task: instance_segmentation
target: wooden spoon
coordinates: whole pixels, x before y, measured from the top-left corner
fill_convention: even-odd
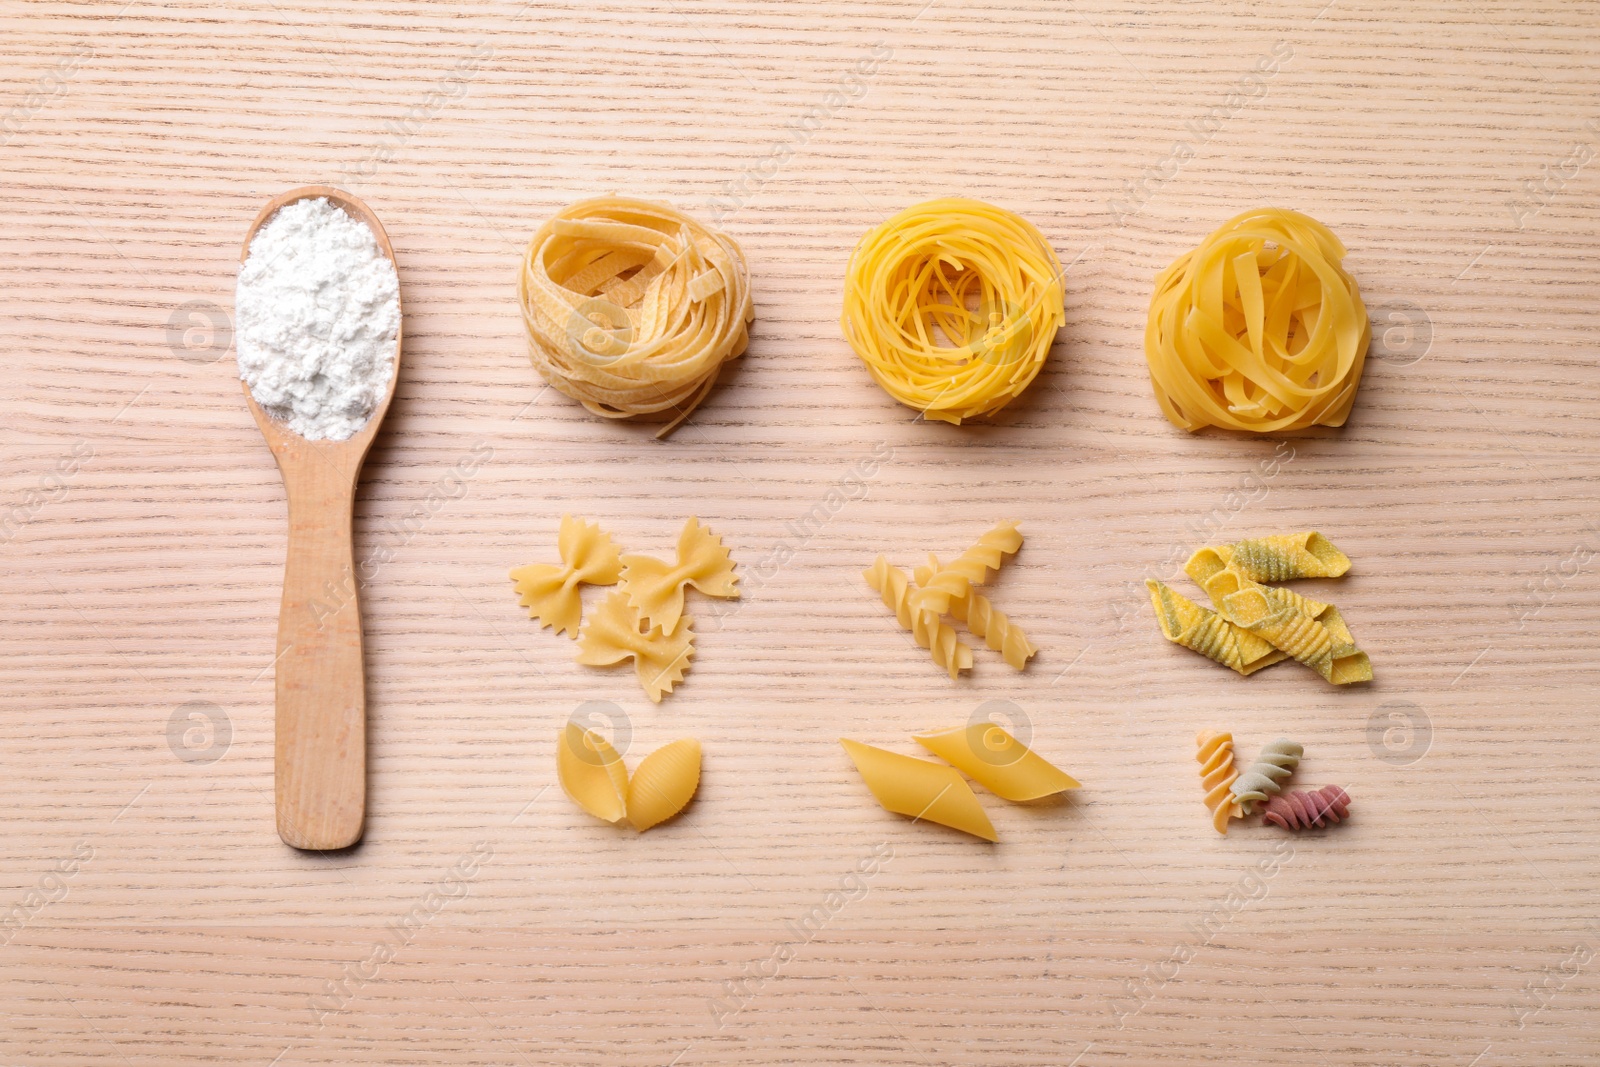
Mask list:
[[[397,329],[394,369],[387,391],[362,429],[345,441],[308,441],[268,414],[255,402],[248,384],[242,381],[246,402],[279,466],[288,499],[289,534],[281,600],[276,662],[275,785],[278,834],[287,845],[311,851],[347,847],[360,840],[364,825],[366,780],[365,691],[362,634],[352,542],[353,503],[360,470],[392,398],[399,373],[401,338]],[[263,207],[246,236],[240,259],[242,263],[259,228],[282,206],[302,199],[323,197],[371,229],[383,254],[393,262],[393,249],[378,218],[360,199],[328,186],[306,186],[278,195]]]

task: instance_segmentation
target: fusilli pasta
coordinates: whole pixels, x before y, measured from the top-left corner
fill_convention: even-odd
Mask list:
[[[1019,671],[1025,668],[1027,662],[1037,651],[1018,625],[997,609],[988,598],[969,587],[968,592],[951,600],[949,614],[965,624],[974,637],[984,641],[990,649],[999,652],[1008,664]],[[913,575],[917,585],[924,586],[940,566],[937,557],[930,555],[930,563],[916,568]]]
[[[966,594],[972,584],[982,585],[988,574],[998,570],[1007,556],[1014,554],[1020,549],[1023,539],[1015,520],[998,524],[981,536],[978,541],[950,563],[936,570],[927,584],[913,595],[913,608],[941,615],[949,612],[951,600]]]
[[[1201,764],[1200,772],[1205,793],[1204,802],[1212,814],[1214,827],[1219,833],[1226,834],[1229,820],[1240,817],[1243,811],[1229,789],[1239,775],[1234,763],[1232,733],[1203,730],[1197,736],[1197,759]]]
[[[1263,809],[1264,821],[1288,830],[1299,830],[1307,828],[1321,828],[1328,824],[1336,824],[1348,817],[1349,797],[1345,790],[1337,786],[1327,786],[1315,791],[1290,791],[1268,799]]]
[[[1231,784],[1230,790],[1245,814],[1253,814],[1257,805],[1280,792],[1284,781],[1291,776],[1303,753],[1303,745],[1284,739],[1280,739],[1262,748],[1254,763]]]
[[[913,609],[911,583],[904,571],[891,565],[881,554],[862,574],[868,585],[880,594],[883,603],[893,611],[901,626],[911,632],[915,641],[922,647],[929,650],[935,663],[946,670],[953,680],[960,670],[970,670],[973,664],[971,649],[959,640],[954,629],[933,613]]]

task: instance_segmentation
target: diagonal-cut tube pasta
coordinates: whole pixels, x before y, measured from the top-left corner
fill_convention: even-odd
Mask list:
[[[692,517],[687,520],[678,540],[676,560],[672,565],[651,556],[629,554],[621,557],[623,589],[632,605],[636,608],[647,625],[660,627],[665,634],[672,635],[682,615],[685,587],[691,585],[709,596],[736,599],[739,595],[734,564],[719,537]]]
[[[991,722],[975,722],[933,733],[913,735],[919,744],[1002,798],[1014,802],[1030,801],[1078,788],[1080,783],[1040,756],[999,726]]]
[[[886,810],[915,819],[935,822],[992,842],[998,841],[995,829],[971,789],[957,771],[949,767],[842,738],[842,744],[875,797]]]
[[[1147,579],[1146,583],[1159,624],[1168,640],[1197,652],[1246,676],[1289,657],[1275,647],[1267,640],[1229,622],[1218,614],[1196,604],[1161,582]]]
[[[562,515],[557,542],[562,564],[532,564],[512,569],[510,575],[521,603],[541,625],[551,625],[557,635],[564,632],[576,638],[581,618],[580,584],[613,585],[620,579],[621,569],[618,549],[597,524],[589,524],[574,516]]]
[[[557,776],[562,789],[586,812],[607,822],[616,823],[624,817],[629,786],[627,771],[621,757],[603,736],[570,721],[557,736]]]

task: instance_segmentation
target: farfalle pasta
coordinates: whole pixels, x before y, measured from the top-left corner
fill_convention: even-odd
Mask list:
[[[610,666],[634,659],[637,675],[649,699],[658,703],[683,678],[694,652],[692,623],[684,616],[674,634],[668,636],[659,628],[641,629],[641,619],[624,592],[612,592],[591,616],[580,634],[577,662],[592,666]]]
[[[622,572],[618,549],[597,524],[590,524],[575,516],[563,515],[558,532],[558,550],[562,564],[531,564],[515,568],[509,572],[521,604],[543,626],[552,626],[554,634],[566,633],[575,638],[581,621],[582,607],[578,587],[582,584],[605,586],[616,584]]]
[[[902,627],[911,632],[917,644],[929,650],[935,663],[946,670],[953,680],[961,670],[971,670],[973,663],[971,648],[960,641],[953,628],[931,613],[914,610],[911,605],[912,590],[910,578],[901,569],[890,564],[881,554],[863,573],[863,578],[872,589],[879,593],[884,604],[893,612]]]
[[[1257,805],[1280,792],[1283,784],[1292,774],[1303,754],[1303,745],[1284,739],[1280,739],[1263,747],[1254,762],[1231,783],[1230,791],[1245,815],[1253,813]]]
[[[1200,772],[1205,793],[1204,803],[1212,815],[1212,824],[1218,832],[1226,835],[1229,821],[1242,816],[1242,808],[1231,792],[1231,786],[1239,775],[1234,763],[1233,741],[1231,733],[1203,730],[1196,737],[1197,753],[1196,758],[1201,764]]]
[[[886,810],[920,820],[935,822],[992,842],[998,841],[994,827],[965,780],[953,768],[842,738],[840,742],[853,761],[872,794]]]
[[[1341,266],[1347,250],[1325,226],[1300,212],[1270,208],[1244,212],[1213,232],[1197,248],[1179,257],[1157,278],[1143,341],[1151,380],[1161,410],[1174,425],[1191,432],[1209,426],[1260,433],[1345,423],[1357,392],[1370,340],[1370,322],[1356,282]]]
[[[621,577],[627,598],[648,625],[658,627],[669,636],[675,631],[684,608],[684,588],[691,585],[702,593],[719,598],[737,598],[739,594],[733,561],[719,538],[692,516],[686,523],[678,539],[676,560],[670,564],[651,556],[629,554],[621,557]]]
[[[998,796],[1013,802],[1031,801],[1079,788],[1079,782],[1040,756],[996,723],[976,722],[931,733],[913,735],[919,744]]]

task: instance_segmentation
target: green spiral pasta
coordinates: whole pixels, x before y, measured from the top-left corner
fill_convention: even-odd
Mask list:
[[[1303,745],[1284,739],[1280,739],[1263,747],[1254,763],[1231,784],[1231,792],[1245,814],[1253,813],[1256,805],[1281,792],[1283,784],[1293,772],[1303,754]]]

